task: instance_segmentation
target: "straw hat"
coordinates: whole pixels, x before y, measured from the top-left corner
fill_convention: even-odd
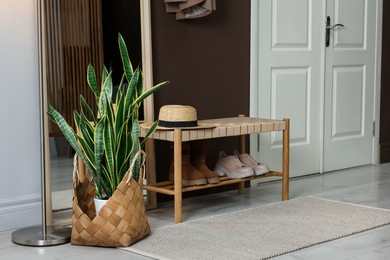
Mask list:
[[[195,108],[191,106],[175,105],[165,105],[160,108],[159,113],[159,118],[158,116],[159,124],[157,129],[164,130],[171,130],[175,128],[188,129],[200,129],[213,128],[216,126],[208,124],[198,123],[197,118],[197,112]],[[141,124],[141,127],[146,128],[150,128],[153,123],[151,122]]]

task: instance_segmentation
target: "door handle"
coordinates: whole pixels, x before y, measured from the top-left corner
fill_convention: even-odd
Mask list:
[[[330,30],[334,29],[338,27],[344,27],[344,25],[342,24],[337,24],[331,25],[331,20],[329,16],[327,16],[326,23],[326,47],[329,47],[330,41]]]

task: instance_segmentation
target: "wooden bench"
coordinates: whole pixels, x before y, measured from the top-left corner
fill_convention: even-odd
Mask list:
[[[289,200],[289,119],[277,120],[254,118],[240,116],[238,117],[204,120],[199,121],[199,123],[205,123],[215,125],[215,128],[195,130],[183,130],[178,128],[170,130],[156,130],[151,138],[159,140],[169,141],[174,143],[174,182],[168,181],[153,183],[147,183],[143,188],[148,191],[165,194],[174,196],[174,205],[175,223],[182,223],[182,193],[190,191],[199,190],[220,186],[236,183],[238,184],[238,192],[243,194],[244,188],[244,182],[255,179],[271,177],[277,176],[282,178],[282,200]],[[249,134],[263,133],[275,131],[283,131],[282,164],[282,172],[272,171],[262,176],[254,176],[238,179],[230,179],[226,177],[220,177],[220,182],[216,184],[210,184],[186,187],[182,187],[182,142],[195,140],[219,138],[233,136],[237,136],[240,138],[239,153],[245,153],[245,136]],[[145,136],[148,130],[141,128],[141,136]]]

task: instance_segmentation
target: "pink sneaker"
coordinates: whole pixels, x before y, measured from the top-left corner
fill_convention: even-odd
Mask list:
[[[227,176],[227,177],[232,179],[249,177],[254,175],[254,170],[250,167],[245,166],[236,155],[232,155],[228,156],[225,152],[221,151],[220,150],[219,159],[215,165],[214,172],[215,172],[220,176]]]
[[[246,153],[240,154],[236,151],[234,151],[234,155],[236,155],[245,166],[251,167],[254,171],[256,176],[262,175],[269,172],[269,169],[267,165],[265,164],[260,163],[253,159],[250,155]]]

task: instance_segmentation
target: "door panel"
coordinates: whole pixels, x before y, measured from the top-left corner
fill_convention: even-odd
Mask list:
[[[310,74],[310,70],[308,67],[304,68],[293,67],[291,68],[275,68],[271,69],[272,76],[271,83],[272,88],[271,99],[271,118],[282,118],[291,113],[291,119],[297,126],[292,128],[290,132],[291,144],[296,145],[306,145],[309,141],[309,137],[307,129],[310,111],[308,111],[308,107],[309,99],[308,94]],[[274,148],[275,145],[281,145],[282,137],[281,133],[276,138],[274,133],[271,137],[271,144]],[[295,102],[299,99],[302,102]]]
[[[309,19],[308,0],[274,0],[272,3],[272,50],[282,49],[299,48],[309,49],[309,36],[310,32],[308,30],[310,23]],[[297,6],[301,6],[303,8],[297,8]]]
[[[333,82],[332,111],[333,116],[332,121],[332,140],[347,138],[352,138],[359,137],[364,135],[364,128],[362,124],[364,122],[363,99],[365,69],[361,66],[357,67],[333,67],[333,74],[334,75]]]
[[[325,72],[325,111],[324,134],[324,171],[334,170],[368,164],[372,163],[372,146],[373,138],[372,133],[374,98],[375,70],[376,55],[375,51],[376,27],[376,1],[368,0],[328,0],[327,11],[334,23],[340,23],[345,25],[333,30],[331,37],[331,45],[326,49]],[[350,11],[353,5],[353,12]]]
[[[295,176],[318,172],[320,161],[320,152],[319,132],[320,120],[318,116],[320,112],[320,105],[321,67],[321,45],[324,38],[324,32],[321,28],[321,21],[317,18],[323,15],[322,1],[314,0],[274,0],[270,1],[260,1],[259,12],[259,77],[258,116],[266,118],[283,118],[287,117],[291,119],[290,144],[290,175]],[[280,169],[281,133],[260,134],[260,143],[259,152],[255,149],[251,149],[251,153],[274,169]],[[251,148],[257,148],[256,142],[252,140]]]
[[[364,48],[366,40],[366,33],[365,26],[367,18],[367,0],[332,0],[334,3],[328,0],[328,15],[334,13],[332,17],[334,21],[338,21],[346,25],[345,30],[340,29],[334,31],[334,48]],[[330,9],[332,9],[332,5],[335,7],[334,11]],[[376,2],[371,0],[370,0],[370,2]]]

